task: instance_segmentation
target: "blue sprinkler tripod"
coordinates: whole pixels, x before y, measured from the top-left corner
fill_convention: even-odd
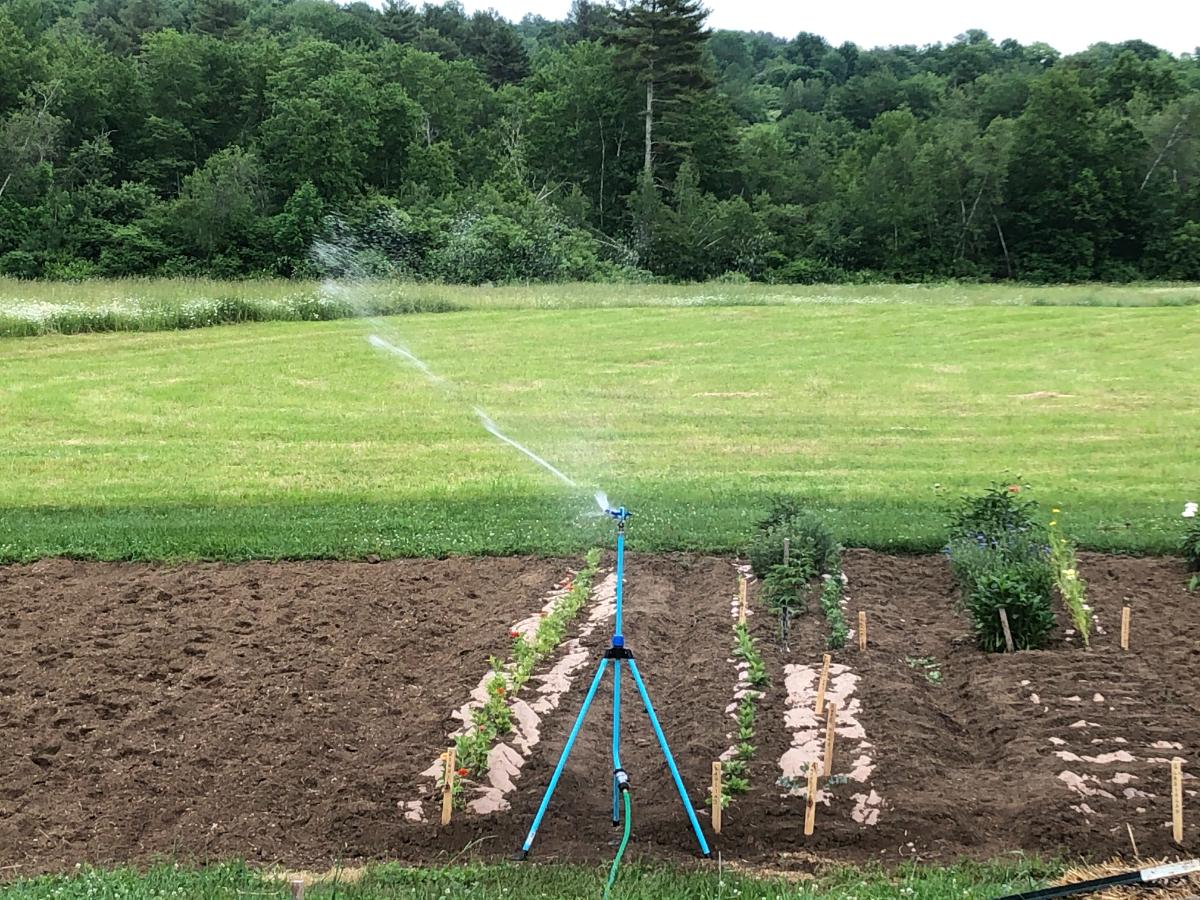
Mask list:
[[[613,826],[620,824],[620,794],[630,789],[629,777],[620,762],[620,703],[622,662],[626,662],[644,706],[703,856],[710,857],[710,851],[702,831],[632,653],[625,646],[622,630],[623,566],[625,524],[631,514],[624,507],[604,511],[617,522],[616,604],[614,632],[611,645],[602,659],[569,735],[521,850],[522,860],[527,856],[563,771],[570,753],[610,662],[613,666],[613,719],[612,742],[613,770]]]

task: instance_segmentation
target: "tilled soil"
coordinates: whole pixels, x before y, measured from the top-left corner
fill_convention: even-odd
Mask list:
[[[7,652],[0,659],[0,869],[17,876],[89,863],[144,862],[166,855],[200,861],[236,857],[297,867],[360,859],[445,860],[463,853],[486,858],[508,857],[520,846],[594,670],[586,671],[558,710],[548,715],[506,812],[486,817],[458,812],[451,828],[404,821],[401,805],[429,788],[419,775],[446,745],[456,710],[486,670],[488,655],[506,655],[511,624],[538,609],[544,594],[580,561],[521,558],[365,563],[308,562],[158,566],[51,561],[0,569],[0,622]],[[724,832],[714,841],[704,800],[711,764],[730,744],[733,673],[730,602],[736,594],[734,559],[688,554],[628,556],[625,631],[706,833],[725,857],[779,865],[811,853],[847,861],[989,857],[1019,850],[1100,858],[1128,852],[1128,823],[1144,856],[1171,856],[1168,758],[1180,755],[1193,775],[1200,738],[1200,597],[1188,593],[1180,561],[1083,555],[1080,568],[1103,629],[1085,651],[1061,638],[1049,650],[990,656],[975,649],[944,559],[848,552],[848,618],[868,612],[870,648],[861,654],[852,643],[833,657],[859,675],[860,718],[876,764],[870,785],[886,803],[876,826],[855,824],[847,796],[819,809],[815,837],[802,837],[803,802],[775,784],[791,735],[784,723],[784,665],[819,664],[827,629],[817,609],[798,620],[786,651],[779,645],[773,620],[759,608],[751,619],[772,679],[759,708],[750,789],[726,811]],[[611,681],[604,682],[535,843],[534,857],[597,861],[611,857]],[[626,669],[623,680],[622,762],[634,781],[634,853],[688,859],[697,847]],[[1118,649],[1120,608],[1127,601],[1134,609],[1132,651]],[[1191,793],[1185,848],[1199,846],[1197,798]],[[587,642],[600,657],[608,637],[600,628]]]

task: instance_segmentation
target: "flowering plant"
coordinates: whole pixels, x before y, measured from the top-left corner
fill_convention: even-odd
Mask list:
[[[1056,573],[1055,583],[1063,603],[1067,610],[1073,625],[1081,637],[1084,647],[1088,647],[1090,632],[1093,622],[1093,611],[1085,596],[1086,584],[1078,575],[1075,548],[1059,529],[1057,517],[1061,514],[1061,510],[1054,508],[1051,513],[1056,517],[1050,520],[1048,528],[1051,555]]]
[[[1181,551],[1190,568],[1194,571],[1200,571],[1200,520],[1197,516],[1200,508],[1196,502],[1188,502],[1185,506],[1182,516],[1191,521],[1181,546]]]

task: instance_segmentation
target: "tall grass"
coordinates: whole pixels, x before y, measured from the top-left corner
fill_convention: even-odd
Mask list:
[[[309,288],[287,292],[267,291],[257,295],[251,287],[243,284],[238,291],[225,292],[218,290],[185,297],[176,295],[158,296],[152,291],[97,301],[95,295],[87,300],[44,300],[26,301],[0,298],[0,337],[25,337],[55,334],[181,330],[239,323],[277,321],[326,321],[359,317],[444,312],[461,308],[447,299],[414,295],[397,286],[376,285],[370,290],[356,291]]]
[[[463,309],[585,309],[645,307],[864,306],[1028,306],[1163,307],[1200,304],[1200,286],[1179,284],[1050,286],[957,284],[899,285],[770,285],[715,282],[691,285],[643,284],[523,284],[479,287],[390,281],[343,283],[292,282],[281,280],[223,281],[200,279],[125,279],[79,282],[31,282],[0,277],[0,338],[111,331],[150,331],[192,328],[239,322],[317,320]]]

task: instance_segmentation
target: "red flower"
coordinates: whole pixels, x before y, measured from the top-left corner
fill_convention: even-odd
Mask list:
[[[519,631],[515,629],[510,631],[510,636],[515,639],[521,635]]]
[[[464,767],[457,770],[457,775],[460,777],[464,777],[468,775],[470,771]]]
[[[1021,489],[1021,485],[1013,484],[1008,487],[1008,491],[1013,494],[1020,493]]]
[[[498,696],[503,696],[505,693],[505,687],[502,685],[498,685],[496,688],[496,692]]]

